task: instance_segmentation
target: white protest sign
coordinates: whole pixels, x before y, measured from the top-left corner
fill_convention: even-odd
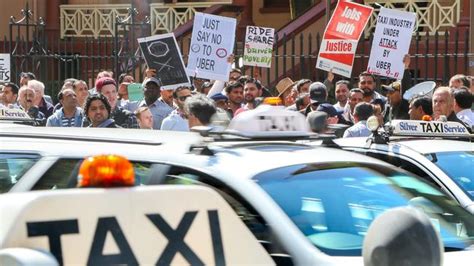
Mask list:
[[[229,56],[233,53],[236,25],[236,19],[225,17],[196,12],[194,20],[188,63],[186,71],[190,76],[224,81],[228,81],[231,68],[231,64],[227,62]]]
[[[403,56],[408,54],[411,40],[416,20],[416,14],[392,9],[382,8],[377,18],[377,23],[373,40],[368,66],[368,72],[378,75],[402,80],[404,71]]]
[[[244,65],[263,67],[271,68],[272,55],[274,40],[274,28],[269,28],[253,26],[247,26],[246,30],[245,45],[243,61]]]
[[[0,82],[10,82],[10,54],[5,53],[1,53],[3,54],[0,54]]]

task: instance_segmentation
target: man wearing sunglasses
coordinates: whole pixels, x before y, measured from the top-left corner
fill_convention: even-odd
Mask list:
[[[189,131],[189,127],[187,119],[184,112],[184,103],[186,99],[192,95],[190,88],[182,86],[174,90],[172,95],[173,97],[174,103],[178,108],[171,112],[163,121],[161,126],[161,130],[184,131]]]

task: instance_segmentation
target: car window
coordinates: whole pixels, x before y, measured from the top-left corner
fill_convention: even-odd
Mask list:
[[[435,186],[439,188],[443,187],[430,177],[431,176],[422,169],[414,164],[407,160],[394,155],[390,155],[374,152],[369,152],[371,151],[364,153],[369,156],[386,162],[390,164],[405,170],[418,176],[422,178],[426,181]]]
[[[336,162],[338,163],[298,165],[274,169],[257,175],[254,179],[277,203],[295,224],[307,237],[312,243],[324,252],[330,255],[349,256],[360,256],[364,238],[370,225],[376,217],[388,209],[401,206],[410,206],[421,209],[428,215],[431,221],[440,234],[445,246],[446,250],[458,250],[465,249],[474,244],[474,222],[472,215],[468,213],[452,200],[447,197],[438,189],[405,172],[401,172],[385,167],[347,162]]]
[[[36,154],[26,154],[4,153],[0,153],[0,193],[5,193],[9,191],[23,176],[40,158],[40,156]]]
[[[194,170],[181,167],[171,167],[169,172],[164,181],[165,184],[174,184],[201,185],[210,187],[218,192],[229,204],[244,223],[259,241],[266,250],[271,254],[288,254],[277,241],[272,234],[269,226],[259,214],[253,209],[249,203],[240,197],[237,193],[227,186],[212,177]]]
[[[79,168],[83,160],[81,159],[60,159],[42,176],[34,186],[31,190],[41,190],[60,189],[71,188],[76,187]],[[135,172],[136,184],[139,185],[145,182],[149,179],[152,172],[151,169],[152,164],[144,162],[135,162],[131,161]]]
[[[428,154],[425,156],[429,159],[434,163],[442,170],[469,196],[471,200],[474,200],[474,151],[458,151],[456,152],[444,152]]]

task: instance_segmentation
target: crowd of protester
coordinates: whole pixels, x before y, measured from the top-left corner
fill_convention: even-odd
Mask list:
[[[113,73],[108,71],[99,72],[94,83],[94,87],[89,89],[86,81],[71,78],[65,80],[57,97],[58,102],[53,104],[52,97],[45,95],[45,84],[35,78],[34,73],[21,73],[19,84],[10,82],[1,84],[0,107],[22,109],[42,126],[51,127],[87,127],[136,128],[160,130],[188,131],[195,126],[212,126],[214,121],[220,121],[220,125],[226,124],[243,112],[254,109],[261,104],[283,105],[289,111],[299,112],[307,117],[307,121],[312,131],[319,133],[329,133],[331,125],[346,125],[342,137],[370,136],[366,121],[371,116],[376,116],[381,124],[396,119],[456,121],[460,123],[471,131],[474,124],[473,101],[474,87],[474,77],[458,74],[451,77],[448,84],[442,84],[429,93],[414,97],[408,101],[401,96],[413,86],[409,68],[409,57],[405,57],[404,61],[406,70],[402,80],[392,82],[388,85],[380,85],[375,76],[367,72],[360,73],[356,85],[347,80],[337,78],[330,72],[323,82],[306,79],[294,81],[289,77],[282,78],[272,91],[256,78],[243,75],[239,69],[231,69],[228,82],[207,80],[192,78],[192,85],[188,87],[184,86],[171,90],[163,89],[154,69],[147,69],[144,80],[139,82],[143,87],[143,100],[129,100],[128,86],[136,82],[132,74],[122,73],[117,80],[113,78]]]

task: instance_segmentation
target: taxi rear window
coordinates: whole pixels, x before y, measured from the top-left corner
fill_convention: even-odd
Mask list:
[[[40,190],[61,189],[72,188],[76,187],[77,183],[77,179],[79,168],[83,160],[84,159],[60,159],[50,168],[46,172],[33,187],[32,190]],[[135,172],[137,185],[143,184],[147,182],[150,177],[152,173],[152,164],[145,162],[137,162],[131,161]]]
[[[5,193],[9,191],[23,176],[35,163],[39,160],[40,156],[36,154],[27,154],[5,153],[0,153],[0,193]]]

